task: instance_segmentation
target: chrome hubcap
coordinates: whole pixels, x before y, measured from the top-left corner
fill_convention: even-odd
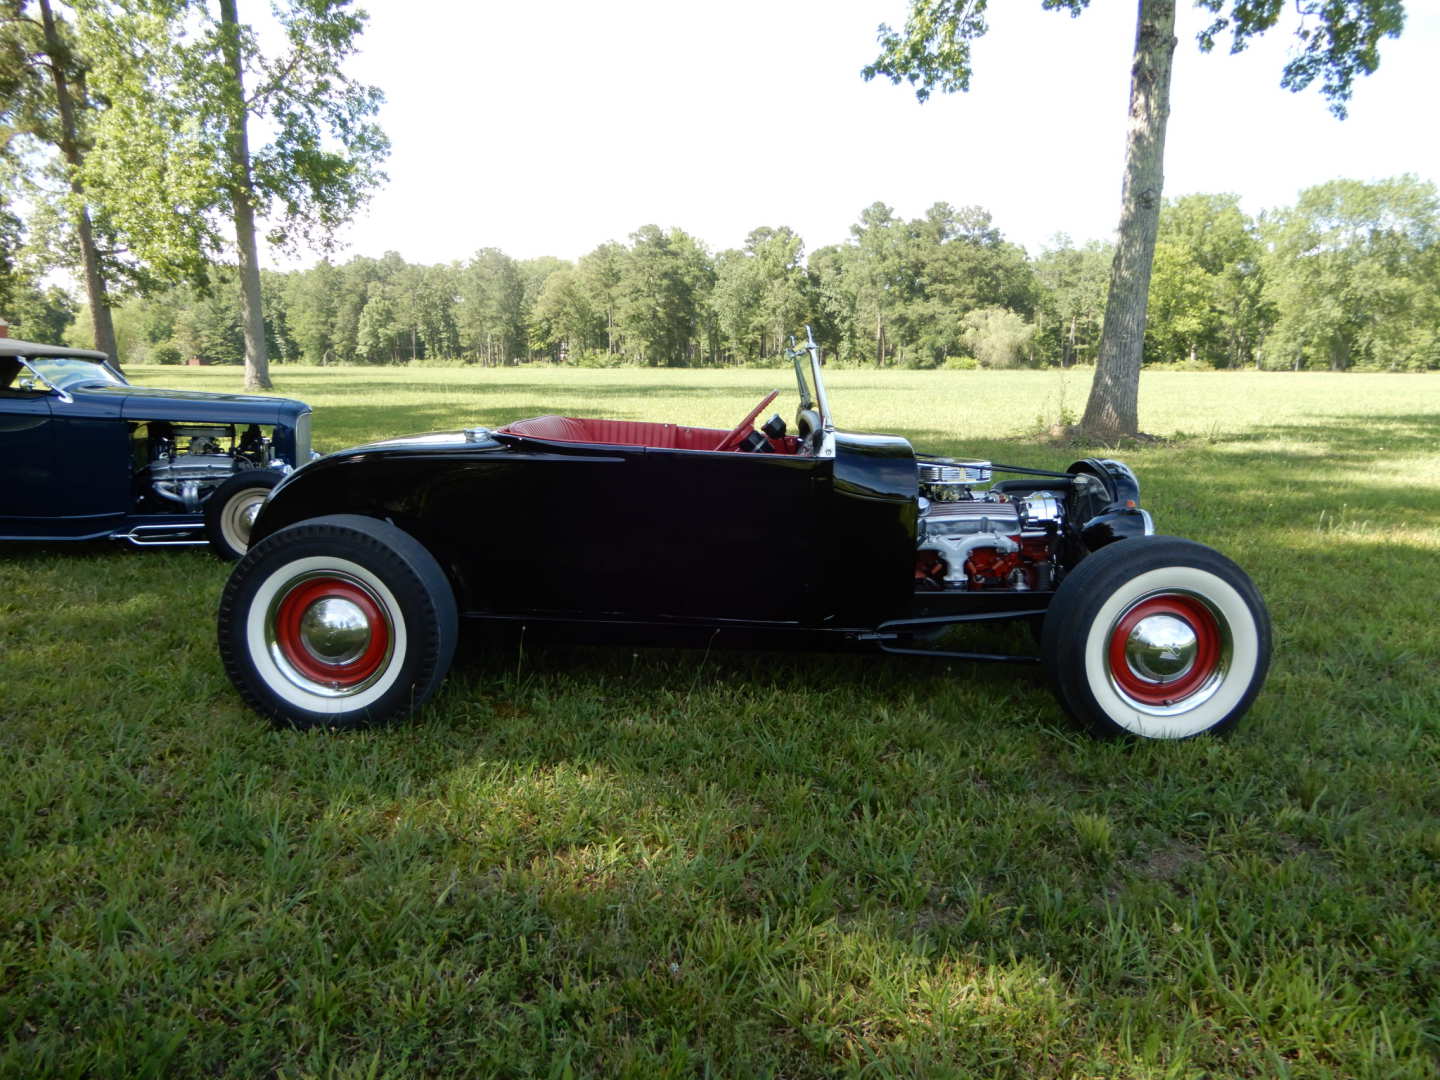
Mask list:
[[[1143,679],[1161,684],[1175,681],[1185,676],[1194,665],[1198,649],[1198,638],[1194,628],[1184,620],[1170,614],[1157,614],[1141,619],[1132,629],[1124,645],[1125,658],[1130,670]]]
[[[352,601],[338,597],[328,597],[319,600],[306,610],[300,621],[299,638],[306,651],[317,660],[327,664],[340,665],[351,663],[364,654],[371,640],[371,629],[363,611]]]
[[[362,694],[392,671],[397,644],[403,644],[403,629],[391,618],[392,604],[365,581],[342,570],[326,567],[298,574],[273,588],[264,620],[265,649],[280,675],[305,693],[337,699]],[[306,561],[324,563],[319,557]]]
[[[1195,710],[1211,698],[1226,681],[1235,645],[1229,622],[1206,596],[1185,589],[1164,589],[1137,598],[1111,623],[1102,650],[1110,686],[1122,697],[1124,710],[1157,717],[1176,716]]]
[[[239,527],[244,536],[248,537],[263,504],[263,499],[255,499],[242,508],[239,515]]]

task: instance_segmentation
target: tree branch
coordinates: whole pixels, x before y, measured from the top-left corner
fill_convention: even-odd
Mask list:
[[[301,60],[301,51],[297,49],[293,52],[284,67],[266,80],[263,86],[257,87],[255,93],[241,103],[247,112],[251,111],[253,105],[267,97],[278,88],[299,65]]]

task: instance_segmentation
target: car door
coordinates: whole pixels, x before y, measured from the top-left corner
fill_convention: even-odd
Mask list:
[[[447,455],[443,466],[428,467],[419,458],[410,461],[414,475],[405,492],[385,501],[381,511],[407,513],[451,552],[462,569],[467,600],[475,610],[508,616],[534,614],[565,619],[613,616],[630,612],[631,593],[626,585],[650,556],[645,539],[648,500],[642,479],[644,451],[636,447],[553,445],[529,441],[504,452],[478,452]],[[389,481],[374,486],[388,489]]]
[[[4,388],[0,393],[0,473],[5,478],[0,486],[0,535],[13,536],[48,535],[43,526],[56,512],[60,495],[54,446],[54,428],[48,392]]]
[[[659,616],[707,620],[808,621],[815,610],[815,593],[822,570],[819,554],[824,539],[819,510],[828,487],[829,461],[801,455],[650,449],[645,454],[645,480],[649,497],[648,557],[630,587],[632,609]]]
[[[36,386],[0,389],[0,458],[5,464],[5,481],[0,508],[0,536],[73,539],[107,536],[120,526],[132,508],[130,428],[121,418],[116,404],[85,389],[57,390],[36,379]]]
[[[454,530],[448,541],[475,564],[473,599],[478,609],[509,615],[532,613],[575,619],[806,621],[812,610],[815,587],[824,565],[814,549],[822,530],[813,519],[829,464],[791,455],[676,450],[610,445],[540,447],[533,442],[506,454],[478,455],[472,464],[425,488],[426,515]]]
[[[51,397],[51,408],[58,489],[54,503],[56,515],[63,515],[60,535],[83,537],[104,536],[120,528],[133,509],[131,425],[121,418],[118,401],[109,389],[76,388],[64,397]]]

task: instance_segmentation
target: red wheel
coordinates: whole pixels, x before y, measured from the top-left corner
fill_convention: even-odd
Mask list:
[[[266,628],[278,653],[294,676],[333,690],[352,690],[369,682],[392,652],[393,629],[386,606],[359,580],[323,573],[311,578],[299,577],[287,585],[274,599]]]
[[[1263,683],[1272,647],[1268,614],[1256,588],[1240,568],[1214,550],[1180,538],[1148,536],[1118,541],[1086,557],[1062,582],[1046,616],[1042,637],[1043,657],[1062,707],[1098,735],[1129,735],[1156,738],[1181,738],[1227,730],[1245,713]]]
[[[393,525],[364,517],[337,515],[301,522],[270,535],[244,557],[227,583],[219,614],[219,646],[229,677],[251,707],[276,720],[296,726],[352,727],[416,710],[436,691],[448,668],[458,634],[455,599],[443,572],[423,545]]]
[[[1161,593],[1135,602],[1116,622],[1110,636],[1108,661],[1111,677],[1117,690],[1136,702],[1152,706],[1173,706],[1195,695],[1212,692],[1229,661],[1230,644],[1213,610],[1200,597],[1179,593]]]

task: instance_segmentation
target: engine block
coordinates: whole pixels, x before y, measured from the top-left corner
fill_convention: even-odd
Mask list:
[[[1000,491],[974,492],[971,486],[979,475],[989,480],[990,463],[956,463],[929,462],[920,464],[921,491],[915,576],[917,587],[932,589],[979,589],[1046,590],[1053,586],[1059,534],[1064,520],[1064,503],[1050,492],[1040,491],[1011,497]]]

